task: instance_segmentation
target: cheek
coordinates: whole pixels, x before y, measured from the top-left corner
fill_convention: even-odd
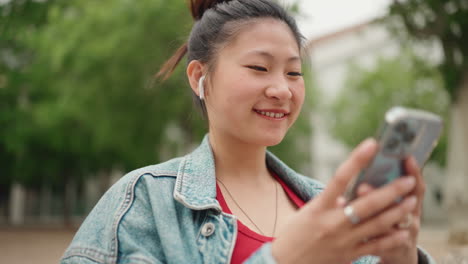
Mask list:
[[[295,103],[299,108],[303,106],[302,105],[305,99],[305,88],[304,83],[302,80],[301,82],[295,85],[292,91],[293,91],[293,95]]]
[[[254,78],[249,77],[248,74],[241,74],[238,78],[226,80],[225,84],[226,90],[226,99],[232,104],[240,104],[250,102],[256,98],[260,90],[262,90],[258,88],[262,87],[258,80]]]

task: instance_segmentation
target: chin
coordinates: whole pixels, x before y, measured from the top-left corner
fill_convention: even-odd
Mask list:
[[[257,141],[260,145],[268,147],[274,146],[280,144],[284,138],[285,134],[279,134],[275,135],[261,135],[259,139]]]

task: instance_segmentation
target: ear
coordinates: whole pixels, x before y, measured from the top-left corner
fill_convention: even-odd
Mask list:
[[[198,86],[200,78],[205,74],[203,70],[204,70],[205,66],[199,61],[197,60],[193,60],[188,64],[186,72],[191,88],[198,96],[200,95]]]

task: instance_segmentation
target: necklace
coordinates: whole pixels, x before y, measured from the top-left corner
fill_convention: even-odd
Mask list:
[[[265,236],[265,234],[255,223],[242,208],[237,202],[232,195],[229,190],[220,179],[216,179],[223,187],[226,191],[227,193],[236,205],[241,211],[255,227],[261,234]],[[275,219],[274,224],[272,237],[274,237],[276,229],[277,218],[278,206],[278,189],[276,181],[275,183]]]

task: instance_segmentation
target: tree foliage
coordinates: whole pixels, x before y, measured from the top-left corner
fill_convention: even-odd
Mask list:
[[[369,70],[355,65],[350,66],[345,88],[333,105],[333,134],[350,147],[356,145],[365,138],[375,135],[387,110],[396,105],[422,109],[434,112],[444,117],[448,116],[447,109],[449,102],[448,96],[443,87],[443,82],[438,72],[407,50],[397,57],[389,59],[379,59],[375,67]],[[446,136],[445,134],[431,158],[443,166],[445,162]]]
[[[177,74],[167,83],[150,86],[154,72],[176,45],[180,45],[192,24],[183,0],[170,3],[166,1],[150,0],[136,2],[121,0],[81,1],[47,1],[43,3],[32,1],[12,1],[1,7],[4,18],[2,44],[2,53],[15,58],[3,57],[1,67],[5,69],[1,76],[5,87],[1,88],[2,126],[1,156],[5,156],[3,170],[9,178],[27,185],[38,186],[42,181],[62,186],[70,176],[77,179],[93,171],[119,166],[125,170],[160,161],[160,148],[167,140],[166,129],[169,123],[174,123],[184,131],[181,145],[203,134],[203,124],[201,120],[191,117],[192,110],[190,93],[182,74]]]
[[[394,0],[390,8],[389,21],[395,32],[399,32],[402,37],[422,41],[437,41],[441,45],[443,52],[443,59],[439,65],[439,69],[442,75],[446,89],[451,97],[452,101],[456,101],[457,91],[462,85],[463,80],[468,74],[468,1],[464,0]]]
[[[32,149],[24,147],[29,139],[33,141],[30,135],[35,133],[35,129],[30,105],[30,97],[37,97],[30,90],[31,84],[27,69],[32,60],[33,53],[26,45],[24,41],[28,34],[33,33],[45,24],[47,19],[47,10],[55,1],[49,1],[45,3],[23,0],[25,1],[10,1],[0,5],[0,129],[0,164],[1,168],[0,185],[8,186],[13,179],[22,180],[22,174],[34,175],[34,168],[40,167],[34,158],[27,166],[24,162],[29,159]]]

